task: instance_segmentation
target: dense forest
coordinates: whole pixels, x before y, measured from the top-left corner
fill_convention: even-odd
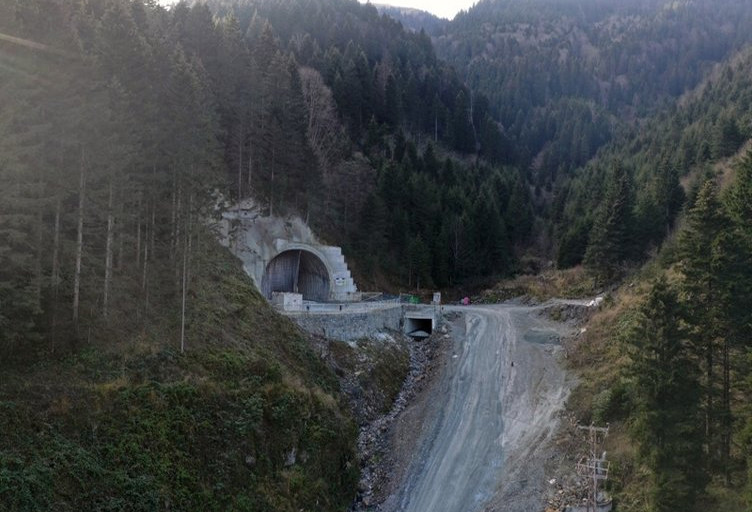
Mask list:
[[[749,389],[749,298],[752,288],[749,204],[751,159],[745,145],[750,136],[750,9],[741,2],[537,2],[484,1],[454,20],[430,29],[438,54],[453,63],[469,84],[488,96],[491,110],[516,148],[515,163],[525,171],[541,229],[535,233],[537,240],[551,240],[551,254],[559,268],[583,264],[603,286],[628,275],[628,284],[594,327],[595,333],[576,357],[584,359],[585,387],[593,397],[579,413],[599,423],[611,422],[635,450],[626,450],[616,442],[614,491],[618,510],[740,510],[749,508],[750,409],[746,399]],[[589,353],[591,342],[601,353]]]
[[[528,187],[538,227],[522,253],[551,258],[560,267],[569,267],[589,260],[597,265],[629,267],[645,261],[670,231],[684,201],[678,184],[707,162],[732,155],[749,135],[749,126],[744,119],[744,89],[736,75],[749,41],[750,12],[745,2],[687,2],[533,1],[483,1],[451,21],[421,20],[397,9],[382,8],[416,32],[425,29],[432,37],[438,56],[447,59],[470,87],[487,98],[490,111],[513,149],[507,163],[519,168]],[[628,225],[618,237],[626,237],[627,243],[616,242],[619,254],[597,256],[604,234],[596,225],[605,221],[611,180],[603,178],[615,171],[615,160],[627,176]],[[734,83],[741,100],[727,100],[721,110],[695,113],[697,95],[711,79],[723,89]],[[703,109],[715,109],[720,100],[706,100]],[[683,132],[683,123],[696,123],[693,128]],[[598,259],[612,258],[614,263],[594,262]],[[666,117],[675,117],[669,126]]]
[[[604,188],[604,169],[614,161],[620,162],[620,166],[629,170],[629,184],[624,193],[623,222],[624,233],[614,235],[626,237],[616,244],[610,259],[614,262],[643,261],[660,246],[662,240],[669,234],[686,198],[693,200],[704,178],[713,173],[714,166],[735,155],[750,136],[749,73],[752,63],[748,49],[743,49],[722,64],[692,90],[685,93],[679,101],[643,122],[638,130],[633,130],[603,150],[585,166],[576,170],[557,191],[551,210],[553,224],[559,233],[558,264],[564,267],[587,261],[587,249],[596,233],[593,227],[609,206],[608,194],[600,195],[592,193]]]
[[[297,2],[294,6],[274,1],[233,3],[216,1],[209,3],[220,17],[230,17],[252,46],[251,35],[262,25],[272,28],[281,52],[288,52],[302,71],[300,78],[306,92],[307,136],[318,162],[317,169],[323,192],[312,198],[309,211],[295,206],[318,230],[358,256],[363,277],[376,271],[396,278],[400,287],[445,286],[470,276],[509,273],[514,256],[513,247],[527,242],[533,218],[523,174],[502,165],[512,160],[512,148],[488,110],[488,101],[467,89],[451,68],[437,59],[426,33],[408,33],[390,17],[380,16],[374,7],[350,2]],[[252,127],[228,126],[226,132],[248,133],[247,164],[242,159],[242,147],[228,149],[230,167],[245,168],[257,146]],[[268,158],[258,154],[255,165],[263,167]],[[268,197],[269,192],[259,187],[256,193]],[[494,236],[485,236],[484,229],[492,229]]]
[[[194,237],[220,194],[227,198],[254,196],[269,214],[297,213],[337,242],[364,256],[364,269],[382,268],[404,285],[443,285],[470,274],[507,272],[512,253],[510,247],[528,237],[532,215],[523,178],[514,170],[499,167],[506,145],[482,101],[475,100],[450,69],[437,60],[426,35],[405,33],[397,23],[358,3],[314,1],[296,4],[297,13],[286,12],[286,4],[268,2],[212,12],[206,4],[179,4],[169,11],[138,2],[104,1],[69,3],[53,1],[3,3],[4,59],[10,72],[3,75],[3,189],[8,191],[2,219],[4,240],[2,284],[10,307],[2,315],[28,319],[25,325],[7,323],[3,342],[12,344],[33,326],[53,337],[117,315],[142,319],[162,317],[161,306],[184,291]],[[490,220],[496,236],[490,237],[478,231]],[[506,219],[530,219],[508,231]],[[469,252],[486,256],[468,259]]]
[[[607,447],[615,452],[611,487],[620,510],[748,510],[752,482],[748,472],[750,457],[749,360],[751,320],[748,305],[752,291],[750,216],[752,172],[752,154],[746,152],[731,165],[701,174],[691,192],[679,226],[653,259],[644,268],[630,274],[626,284],[614,292],[614,301],[595,317],[581,348],[575,352],[576,365],[586,375],[574,407],[586,421],[612,425],[617,439]]]
[[[566,173],[583,164],[603,145],[619,135],[624,126],[654,113],[697,85],[717,63],[726,59],[749,41],[750,12],[746,3],[741,1],[714,2],[642,0],[615,2],[599,0],[573,1],[493,1],[485,0],[434,33],[437,53],[455,66],[467,83],[488,97],[491,110],[499,119],[507,135],[518,147],[520,162],[536,171],[535,182],[542,186],[556,182],[559,173]]]
[[[515,246],[529,237],[533,218],[524,177],[504,165],[511,150],[480,96],[473,94],[448,66],[437,60],[427,35],[406,33],[398,23],[357,2],[316,1],[294,5],[273,2],[234,6],[180,3],[167,11],[152,2],[124,0],[22,0],[0,2],[0,191],[0,342],[2,431],[11,433],[0,438],[0,496],[10,510],[69,510],[93,507],[104,510],[298,510],[307,502],[338,511],[353,499],[357,481],[354,424],[331,371],[313,352],[308,340],[270,310],[206,227],[219,205],[252,195],[267,214],[303,216],[326,238],[351,250],[365,275],[372,271],[401,286],[443,285],[469,276],[509,272]],[[509,218],[526,221],[508,230]]]
[[[670,232],[670,236],[643,271],[632,277],[642,291],[622,293],[628,297],[615,306],[620,313],[618,330],[607,335],[608,340],[630,357],[605,357],[611,375],[600,386],[593,408],[598,419],[624,425],[636,447],[635,460],[644,465],[631,470],[622,468],[624,480],[617,486],[626,510],[673,510],[678,506],[693,511],[749,508],[750,411],[747,396],[750,382],[749,329],[752,323],[747,306],[752,288],[750,225],[752,162],[748,146],[750,57],[746,48],[718,67],[679,102],[648,121],[640,132],[607,149],[601,157],[607,161],[619,160],[626,168],[650,175],[649,186],[635,187],[625,200],[608,199],[612,212],[619,212],[623,230],[613,230],[611,262],[619,261],[618,252],[652,243]],[[574,177],[571,190],[580,192],[572,205],[588,203],[586,190],[601,180],[596,160]],[[644,487],[639,467],[646,468],[651,486]],[[671,211],[678,215],[679,223],[671,228]],[[684,187],[679,187],[678,176],[683,175]],[[607,265],[592,267],[608,272]]]
[[[232,195],[225,149],[230,143],[224,130],[234,91],[221,89],[236,74],[230,25],[218,24],[208,8],[182,5],[169,12],[152,4],[125,0],[91,1],[0,1],[0,362],[0,509],[13,511],[68,510],[299,510],[303,503],[317,502],[327,509],[342,509],[352,501],[357,481],[355,425],[340,396],[337,380],[299,330],[271,310],[230,254],[220,249],[207,225],[222,194]],[[267,106],[259,136],[279,140],[280,129],[287,132],[285,149],[270,147],[273,162],[296,156],[280,179],[273,169],[259,173],[270,204],[304,202],[302,183],[316,174],[300,167],[306,158],[305,117],[293,115],[294,100],[302,107],[303,92],[293,59],[277,50],[267,29],[271,53],[257,56],[266,66],[267,92],[274,88],[278,102]],[[284,458],[301,448],[306,458],[291,469]],[[218,60],[202,62],[197,46],[213,53]]]

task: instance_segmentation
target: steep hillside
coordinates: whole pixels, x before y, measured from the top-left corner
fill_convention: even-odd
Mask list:
[[[327,241],[342,245],[363,283],[397,289],[446,287],[555,264],[581,267],[552,282],[529,277],[539,290],[603,290],[628,276],[629,283],[591,324],[571,359],[583,369],[584,386],[573,406],[582,419],[615,423],[613,488],[625,510],[736,510],[751,492],[747,475],[750,457],[749,364],[752,155],[736,159],[752,133],[752,55],[749,50],[752,9],[743,1],[485,0],[451,22],[435,24],[431,37],[353,0],[180,2],[169,10],[142,0],[21,0],[0,2],[0,432],[0,507],[12,510],[343,510],[357,492],[356,425],[323,356],[373,403],[355,410],[358,423],[388,409],[409,363],[400,343],[370,364],[352,347],[310,340],[269,308],[205,227],[222,202],[253,196],[268,214],[300,213]]]
[[[552,214],[562,238],[557,259],[562,267],[583,261],[589,244],[588,235],[602,203],[602,196],[597,192],[604,189],[604,171],[614,160],[629,169],[633,183],[629,204],[630,214],[626,230],[631,233],[626,243],[624,260],[644,260],[661,242],[670,231],[681,208],[685,192],[692,200],[705,176],[716,166],[723,166],[728,157],[735,155],[752,134],[749,121],[751,117],[749,97],[752,92],[752,83],[749,78],[752,71],[752,57],[747,47],[719,65],[694,89],[684,94],[676,104],[642,123],[626,137],[605,147],[597,157],[560,187]],[[680,180],[684,190],[679,190]]]
[[[553,213],[565,235],[559,252],[560,264],[567,267],[566,258],[584,259],[588,267],[505,283],[481,297],[491,301],[525,292],[534,297],[609,291],[600,310],[568,348],[568,360],[581,375],[581,384],[569,404],[579,423],[611,424],[611,432],[604,447],[611,462],[609,489],[619,510],[747,510],[750,503],[750,411],[747,399],[750,382],[748,330],[752,324],[747,305],[752,291],[750,218],[752,161],[748,145],[752,64],[748,47],[721,63],[673,106],[643,122],[631,135],[608,145],[564,186]],[[621,276],[620,285],[614,285],[614,277]]]
[[[185,353],[180,350],[172,318],[124,338],[123,330],[111,325],[107,341],[96,336],[81,342],[74,353],[32,355],[19,351],[2,361],[0,388],[0,509],[19,512],[82,510],[176,510],[297,511],[316,503],[318,510],[344,510],[354,497],[359,472],[355,444],[357,430],[339,394],[337,379],[313,351],[309,340],[288,321],[272,311],[263,298],[254,290],[232,255],[204,238],[204,256],[198,265],[190,295],[188,330]]]
[[[712,68],[749,42],[752,13],[747,2],[728,0],[717,2],[694,1],[668,2],[653,0],[622,2],[608,0],[562,1],[538,0],[524,1],[484,0],[433,35],[438,55],[454,65],[467,83],[489,98],[490,106],[505,128],[505,132],[520,148],[520,164],[534,168],[536,183],[542,186],[556,181],[558,175],[585,163],[603,145],[618,135],[625,125],[657,112],[702,81]]]
[[[518,170],[505,166],[514,152],[490,114],[486,100],[468,89],[449,66],[437,59],[426,33],[409,33],[396,21],[352,0],[309,0],[292,4],[269,0],[234,2],[216,0],[209,3],[223,31],[229,30],[252,58],[245,75],[214,74],[216,84],[236,83],[236,90],[247,92],[224,106],[231,111],[251,112],[249,116],[228,116],[223,123],[227,165],[239,196],[252,192],[270,208],[296,210],[329,239],[344,247],[352,256],[359,281],[367,286],[377,281],[395,289],[446,285],[471,277],[513,272],[515,258],[531,236],[533,219],[527,188]],[[283,155],[273,149],[290,146],[284,131],[265,134],[264,105],[273,105],[279,90],[266,89],[265,81],[255,89],[253,60],[263,63],[262,52],[301,66],[297,72],[286,68],[290,82],[303,85],[303,111],[293,119],[303,120],[302,129],[315,158],[287,149]],[[196,54],[209,63],[216,47],[224,48],[222,42],[196,47]],[[208,17],[200,4],[190,10],[191,16]],[[279,107],[299,105],[292,99],[280,101]],[[173,14],[178,18],[190,15],[178,7]],[[295,176],[305,176],[305,181],[293,181]]]
[[[734,164],[735,178],[729,180],[721,173],[707,177],[689,208],[682,228],[655,261],[630,278],[629,285],[619,289],[587,326],[587,331],[570,353],[570,360],[582,374],[582,384],[571,405],[581,422],[611,423],[612,433],[605,447],[613,463],[610,487],[620,510],[691,510],[714,511],[748,509],[750,501],[750,411],[748,401],[750,374],[748,357],[750,316],[747,305],[752,290],[750,218],[749,209],[752,178],[752,158],[748,152]]]
[[[443,285],[469,277],[511,272],[516,248],[531,236],[533,218],[523,177],[514,169],[499,165],[508,149],[487,109],[435,55],[426,35],[407,33],[398,23],[353,0],[317,0],[291,5],[277,2],[241,3],[225,15],[226,3],[179,5],[168,11],[136,0],[36,1],[0,4],[0,28],[7,37],[0,41],[2,65],[10,71],[0,76],[0,95],[4,109],[0,125],[0,185],[7,193],[0,205],[0,286],[4,292],[0,341],[9,352],[35,338],[64,347],[87,336],[103,337],[111,324],[136,329],[156,323],[178,305],[190,289],[199,220],[213,214],[217,190],[230,199],[253,195],[268,213],[298,212],[331,241],[345,247],[364,277],[377,275],[395,287]]]
[[[644,135],[633,138],[628,146],[615,147],[607,158],[618,158],[644,172],[659,159],[681,168],[688,199],[677,226],[653,259],[613,294],[570,353],[570,360],[584,377],[571,406],[582,422],[612,423],[612,435],[606,446],[614,463],[611,486],[620,510],[673,509],[680,505],[688,510],[743,510],[750,506],[750,411],[746,398],[750,383],[748,330],[752,324],[747,306],[752,291],[750,213],[752,201],[752,158],[747,145],[749,106],[751,60],[747,49],[725,63],[693,91],[685,95],[677,107],[646,125]],[[657,189],[637,189],[638,196],[647,197]],[[578,184],[585,190],[590,186],[584,180]],[[637,215],[646,202],[636,204]],[[594,167],[588,179],[597,179]]]

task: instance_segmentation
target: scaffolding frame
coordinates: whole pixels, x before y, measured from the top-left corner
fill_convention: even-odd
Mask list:
[[[598,455],[599,445],[603,443],[609,432],[609,426],[603,427],[599,427],[592,425],[586,426],[578,426],[578,429],[587,432],[589,449],[589,454],[582,457],[576,466],[578,474],[589,479],[590,483],[588,497],[586,503],[586,511],[598,512],[598,486],[600,482],[608,479],[610,466],[610,462],[606,460],[606,454],[604,451],[600,457]]]

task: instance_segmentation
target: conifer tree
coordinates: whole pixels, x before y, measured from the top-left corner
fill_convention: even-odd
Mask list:
[[[585,265],[592,269],[602,279],[613,278],[617,273],[619,268],[628,258],[632,249],[631,242],[633,196],[631,174],[628,169],[618,163],[614,163],[608,175],[605,195],[597,211],[591,231],[588,245],[584,258]]]
[[[721,289],[715,261],[718,257],[713,253],[725,222],[717,195],[717,185],[711,180],[707,180],[701,188],[693,206],[688,213],[687,225],[680,238],[679,248],[681,256],[680,267],[683,274],[682,292],[691,322],[690,335],[698,355],[703,361],[703,403],[705,435],[712,461],[717,460],[717,439],[716,435],[717,413],[718,376],[717,372],[721,327],[719,323],[721,303],[720,299]]]
[[[752,301],[752,153],[748,152],[736,165],[736,178],[729,191],[724,198],[724,204],[729,220],[729,226],[725,228],[718,238],[714,250],[714,264],[720,277],[720,291],[722,303],[720,310],[724,326],[723,361],[723,374],[721,428],[721,450],[724,473],[728,481],[732,452],[731,445],[735,420],[732,399],[733,394],[738,391],[738,377],[734,380],[733,369],[737,375],[742,374],[739,370],[745,368],[744,359],[752,343],[749,332],[752,327],[752,311],[749,306]]]
[[[640,458],[651,471],[650,512],[671,512],[677,510],[694,510],[697,498],[702,494],[707,479],[703,463],[699,370],[693,356],[690,343],[682,325],[684,314],[675,292],[661,279],[656,283],[638,312],[635,323],[626,335],[631,361],[628,372],[634,384],[633,395],[635,410],[632,434],[639,445]]]

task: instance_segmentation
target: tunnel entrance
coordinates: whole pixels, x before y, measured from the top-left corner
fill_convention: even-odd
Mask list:
[[[280,292],[299,293],[303,295],[303,299],[320,302],[328,301],[331,286],[329,273],[323,261],[313,253],[303,250],[289,250],[281,253],[269,262],[264,273],[262,284],[262,290],[267,299],[271,299],[273,292]]]

